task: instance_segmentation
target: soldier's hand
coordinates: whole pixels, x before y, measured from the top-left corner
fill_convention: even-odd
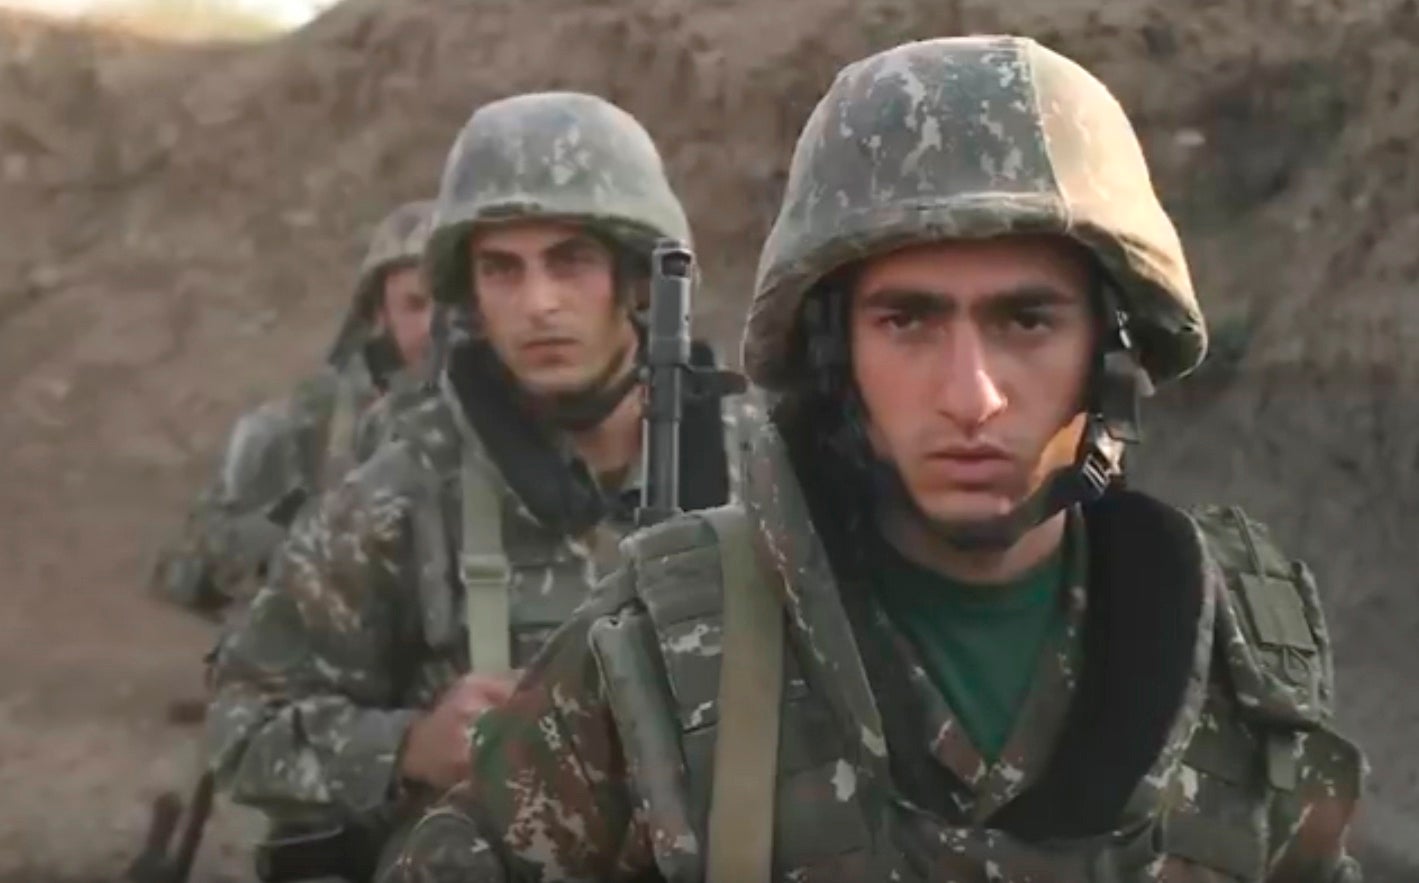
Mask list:
[[[431,711],[415,719],[409,728],[400,762],[400,775],[406,779],[422,782],[444,791],[469,775],[469,728],[485,711],[505,701],[511,694],[516,682],[516,672],[506,675],[467,674],[452,685]]]

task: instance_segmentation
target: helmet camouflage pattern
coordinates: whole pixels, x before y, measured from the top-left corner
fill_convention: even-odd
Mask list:
[[[428,259],[435,298],[448,303],[465,300],[468,291],[467,236],[476,226],[512,220],[541,218],[584,223],[629,250],[648,256],[657,238],[670,237],[689,243],[690,231],[686,216],[667,179],[659,152],[643,126],[627,112],[597,96],[569,92],[526,93],[481,106],[467,122],[453,146],[442,177]]]
[[[417,265],[422,259],[427,242],[434,211],[434,201],[422,200],[403,204],[386,216],[377,226],[373,233],[365,256],[360,266],[355,296],[359,311],[366,317],[371,316],[377,308],[385,275],[390,270],[402,265]]]
[[[346,365],[354,354],[358,353],[371,336],[376,314],[382,301],[384,281],[389,271],[401,265],[417,266],[423,257],[433,216],[434,203],[428,200],[405,203],[386,215],[375,228],[360,266],[353,295],[327,357],[331,364]]]
[[[1154,192],[1141,146],[1121,106],[1105,86],[1081,66],[1025,37],[964,37],[912,42],[885,51],[843,68],[808,120],[795,149],[781,209],[763,249],[743,344],[744,364],[751,378],[768,389],[782,388],[792,375],[788,344],[804,298],[827,275],[862,258],[917,243],[1018,233],[1058,233],[1083,244],[1095,255],[1116,289],[1142,365],[1155,383],[1182,376],[1198,365],[1206,352],[1206,331],[1177,233]]]

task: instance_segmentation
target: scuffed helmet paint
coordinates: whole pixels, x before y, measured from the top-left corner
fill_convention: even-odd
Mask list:
[[[384,217],[375,228],[359,270],[353,295],[327,357],[329,364],[344,365],[361,350],[371,338],[376,315],[382,302],[385,278],[391,269],[401,265],[417,266],[424,256],[433,216],[434,203],[430,200],[405,203]]]
[[[358,310],[367,318],[377,311],[383,292],[383,281],[389,270],[402,265],[417,265],[423,258],[432,224],[435,204],[431,199],[404,203],[385,217],[374,230],[365,256],[360,265],[355,298]]]
[[[600,97],[572,92],[525,93],[480,107],[464,126],[450,153],[442,177],[427,258],[435,298],[446,303],[465,302],[469,292],[467,240],[474,227],[513,220],[544,219],[581,223],[647,261],[656,240],[665,236],[689,243],[691,236],[686,216],[668,181],[659,152],[645,128],[631,115]]]
[[[763,248],[743,343],[744,364],[751,378],[767,389],[782,388],[793,375],[789,345],[804,297],[826,276],[865,257],[924,242],[1023,233],[1052,233],[1068,236],[1091,250],[1116,287],[1141,364],[1155,383],[1192,371],[1206,353],[1206,331],[1177,233],[1154,192],[1140,144],[1121,106],[1106,87],[1080,65],[1024,37],[963,37],[913,42],[882,52],[843,68],[806,123],[794,152],[781,210]]]

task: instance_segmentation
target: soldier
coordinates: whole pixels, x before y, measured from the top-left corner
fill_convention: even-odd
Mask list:
[[[1233,507],[1183,512],[1121,485],[1123,444],[1137,439],[1137,399],[1200,363],[1207,338],[1178,237],[1153,192],[1140,146],[1120,105],[1083,67],[1025,38],[971,37],[907,43],[846,67],[808,120],[795,152],[780,213],[762,253],[742,351],[750,378],[773,395],[773,413],[746,468],[744,503],[673,519],[626,540],[627,563],[544,651],[507,703],[477,723],[471,776],[414,829],[389,879],[406,882],[603,880],[818,881],[1261,881],[1312,883],[1359,880],[1344,837],[1361,789],[1361,756],[1333,730],[1331,649],[1310,571],[1280,554],[1262,527]]]
[[[427,236],[432,202],[405,203],[381,221],[374,232],[345,318],[321,372],[303,381],[290,396],[266,402],[240,418],[233,429],[216,480],[202,494],[189,517],[179,546],[164,553],[154,575],[155,589],[166,599],[205,615],[214,615],[234,600],[249,600],[264,575],[266,565],[302,504],[372,450],[397,401],[412,399],[416,370],[428,357],[431,303],[419,264]]]
[[[442,791],[467,775],[470,721],[509,692],[512,676],[584,600],[594,580],[619,564],[618,540],[631,529],[640,488],[641,438],[640,354],[652,248],[660,237],[689,242],[689,226],[650,137],[633,116],[597,97],[571,93],[538,93],[500,100],[475,111],[452,148],[443,176],[426,260],[435,299],[443,306],[467,304],[473,334],[449,349],[437,393],[399,416],[385,445],[323,500],[319,512],[294,530],[273,580],[226,643],[215,666],[216,697],[208,715],[211,764],[235,800],[260,808],[283,826],[330,825],[346,832],[360,867],[341,869],[352,880],[366,876],[380,846]],[[718,401],[687,403],[682,430],[681,499],[691,508],[721,505],[727,500],[727,452]],[[695,345],[698,363],[713,364],[713,352]],[[284,862],[274,846],[264,852],[272,865]]]

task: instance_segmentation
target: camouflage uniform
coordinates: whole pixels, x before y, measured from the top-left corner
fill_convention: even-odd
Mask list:
[[[475,335],[450,347],[436,393],[396,418],[389,442],[324,498],[317,514],[294,530],[271,586],[257,595],[248,618],[227,643],[215,667],[216,697],[208,715],[211,764],[234,799],[291,822],[332,815],[345,825],[398,823],[437,796],[397,775],[402,741],[409,723],[463,673],[525,665],[544,641],[584,601],[592,582],[618,564],[618,540],[630,530],[640,484],[634,468],[619,488],[598,488],[562,433],[530,414],[506,369],[485,341]],[[485,106],[474,114],[450,152],[427,256],[435,299],[445,308],[469,298],[468,239],[474,228],[521,218],[552,218],[583,223],[615,249],[619,262],[648,275],[650,247],[662,236],[689,241],[689,227],[650,137],[631,116],[597,97],[567,93],[522,95]],[[705,416],[713,431],[686,415],[685,456],[682,490],[686,506],[721,505],[728,497],[718,405]]]
[[[264,575],[266,565],[304,502],[318,494],[321,487],[370,455],[394,413],[415,395],[415,372],[392,369],[387,341],[371,332],[388,271],[420,260],[427,235],[433,204],[420,202],[403,205],[380,222],[361,265],[355,293],[326,363],[319,373],[302,381],[290,395],[264,403],[237,419],[214,482],[204,491],[190,513],[178,547],[164,552],[154,575],[155,588],[166,600],[208,614],[235,600],[249,600]]]
[[[1067,628],[1043,659],[1010,738],[994,764],[981,758],[907,642],[870,598],[870,574],[845,565],[858,538],[841,526],[851,513],[821,504],[841,475],[816,470],[776,415],[755,441],[741,505],[671,520],[627,539],[627,565],[599,588],[596,600],[550,643],[508,704],[477,723],[472,778],[415,827],[390,881],[705,880],[717,785],[738,789],[760,759],[768,765],[762,804],[771,806],[771,879],[787,881],[1141,881],[1334,883],[1360,880],[1343,840],[1362,787],[1359,751],[1334,731],[1331,646],[1308,568],[1280,554],[1262,527],[1234,508],[1182,511],[1121,488],[1066,511]],[[1031,232],[1070,236],[1094,252],[1115,287],[1142,366],[1159,383],[1191,371],[1205,352],[1205,331],[1176,234],[1152,192],[1142,154],[1125,115],[1103,85],[1074,63],[1024,38],[930,40],[897,47],[845,68],[807,123],[794,156],[782,211],[765,247],[743,349],[752,379],[785,394],[804,368],[794,329],[827,274],[862,257],[913,242]],[[721,672],[739,671],[743,643],[728,653],[730,613],[748,597],[768,605],[760,638],[783,631],[777,746],[760,758],[740,753],[723,783],[713,773],[735,706],[720,704]],[[727,808],[724,819],[759,809],[743,801]]]

